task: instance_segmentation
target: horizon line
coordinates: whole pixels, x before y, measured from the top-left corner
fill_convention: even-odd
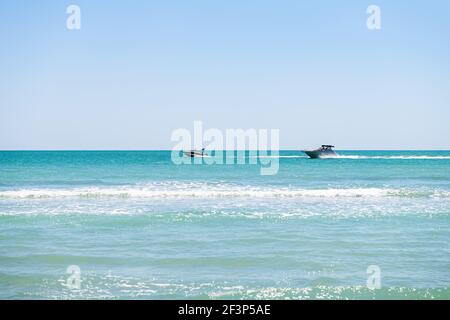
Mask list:
[[[175,151],[172,149],[0,149],[0,152],[81,152],[90,152],[88,151],[97,152],[101,151],[108,152],[106,151],[123,152],[130,152],[134,151],[138,152],[147,151]],[[450,151],[450,149],[334,149],[337,151],[399,151]],[[268,149],[222,149],[216,151],[280,151],[294,151],[303,152],[304,149],[274,149],[276,150]],[[210,149],[204,149],[207,150],[212,150]],[[180,149],[179,151],[184,151]]]

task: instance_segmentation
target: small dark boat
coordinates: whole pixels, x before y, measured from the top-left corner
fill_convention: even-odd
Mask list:
[[[187,156],[192,158],[197,157],[203,157],[208,156],[206,152],[205,153],[205,148],[204,148],[200,151],[197,150],[183,151],[183,154]]]
[[[334,146],[330,145],[322,145],[321,147],[315,150],[306,150],[302,151],[304,152],[311,158],[325,158],[336,157],[337,155],[335,151],[331,148],[334,148]]]

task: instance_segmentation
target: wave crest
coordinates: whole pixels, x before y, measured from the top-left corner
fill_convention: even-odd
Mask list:
[[[183,186],[169,187],[165,186],[161,187],[154,186],[150,187],[140,187],[136,186],[104,188],[97,187],[68,189],[27,189],[0,191],[0,199],[29,199],[52,198],[98,198],[102,197],[143,198],[232,198],[238,197],[257,198],[281,198],[316,197],[332,198],[337,197],[411,197],[450,198],[450,191],[442,190],[428,190],[375,188],[338,188],[320,189],[264,188],[231,186],[227,187],[208,186],[204,185],[199,186],[188,184]]]

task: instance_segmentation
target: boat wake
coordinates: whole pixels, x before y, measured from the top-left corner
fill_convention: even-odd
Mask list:
[[[370,156],[350,155],[339,155],[332,158],[339,159],[390,159],[411,160],[450,160],[450,156],[419,156],[421,155],[413,156],[415,155],[409,156]]]

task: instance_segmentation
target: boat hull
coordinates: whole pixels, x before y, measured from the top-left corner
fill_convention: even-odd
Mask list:
[[[183,154],[188,157],[194,158],[195,157],[207,157],[207,154],[205,153],[194,151],[183,151]]]
[[[313,159],[322,158],[330,158],[335,157],[338,155],[332,150],[312,150],[310,151],[304,151],[309,157]]]

